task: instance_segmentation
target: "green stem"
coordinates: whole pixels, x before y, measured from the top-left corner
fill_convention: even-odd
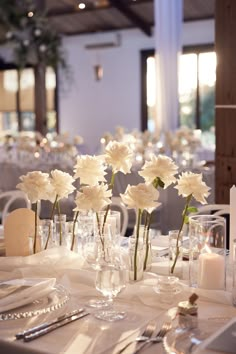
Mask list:
[[[179,247],[179,241],[180,237],[185,221],[185,219],[187,215],[189,204],[191,200],[192,196],[192,194],[190,194],[186,199],[186,203],[182,216],[182,220],[180,228],[178,232],[177,238],[176,241],[176,252],[173,264],[171,267],[171,274],[173,274],[177,261],[180,252]]]
[[[61,218],[60,205],[58,200],[57,202],[57,206],[59,221],[59,244],[61,247],[62,243],[62,231]]]
[[[147,211],[146,214],[146,223],[147,221],[145,240],[146,245],[145,254],[144,264],[143,268],[145,271],[147,267],[147,263],[149,254],[149,233],[151,221],[152,213],[150,215]]]
[[[53,220],[53,215],[54,217],[55,210],[57,203],[58,199],[58,195],[56,195],[55,201],[54,201],[50,217],[50,220]],[[44,249],[46,250],[48,246],[49,240],[51,236],[51,225],[50,223],[49,228],[48,234],[46,242]]]
[[[105,246],[103,236],[105,234],[101,233],[100,226],[100,222],[98,213],[96,211],[96,216],[98,227],[98,231],[100,238],[102,246],[102,250],[105,256]]]
[[[138,211],[137,225],[136,228],[136,238],[135,243],[134,260],[134,280],[137,280],[137,255],[138,251],[139,235],[140,223],[142,214],[142,210],[140,208]]]
[[[38,212],[38,202],[36,202],[35,205],[35,231],[34,235],[33,250],[33,254],[37,253],[36,252],[36,248],[37,234],[37,222],[38,214],[37,216]]]
[[[107,206],[104,217],[103,222],[102,230],[102,234],[104,234],[104,231],[106,222],[110,208],[110,205],[107,205]],[[109,189],[111,189],[112,190],[114,185],[115,179],[115,174],[116,173],[112,172],[111,180],[109,185]]]
[[[79,215],[79,211],[77,211],[75,217],[73,224],[72,238],[71,251],[73,251],[75,240],[75,228],[77,220]]]

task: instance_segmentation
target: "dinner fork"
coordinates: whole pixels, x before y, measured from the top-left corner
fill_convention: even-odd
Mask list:
[[[147,344],[152,343],[159,343],[163,341],[163,339],[167,333],[171,328],[172,326],[171,322],[164,322],[161,328],[157,334],[155,335],[157,336],[147,338],[142,340],[144,342],[132,353],[135,354],[136,354],[140,352]]]
[[[155,322],[151,321],[152,322],[149,322],[141,335],[137,337],[133,340],[127,343],[124,347],[119,350],[116,354],[120,354],[124,352],[130,345],[136,342],[140,342],[148,339],[151,338],[152,335],[156,327],[156,326]]]

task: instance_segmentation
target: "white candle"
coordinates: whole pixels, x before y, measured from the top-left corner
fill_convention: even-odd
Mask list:
[[[231,187],[230,192],[230,229],[230,257],[232,261],[233,255],[233,241],[236,237],[236,221],[235,217],[236,213],[236,187],[235,185]]]
[[[224,289],[225,285],[225,263],[224,256],[214,253],[204,253],[206,254],[201,254],[199,257],[198,280],[198,284],[199,288],[210,289]]]

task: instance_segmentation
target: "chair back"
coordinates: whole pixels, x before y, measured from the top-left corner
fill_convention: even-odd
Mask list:
[[[0,203],[2,211],[1,216],[2,224],[4,224],[4,222],[8,214],[12,211],[19,208],[25,207],[29,209],[31,209],[31,203],[24,192],[19,190],[10,190],[12,191],[1,192],[0,195]]]

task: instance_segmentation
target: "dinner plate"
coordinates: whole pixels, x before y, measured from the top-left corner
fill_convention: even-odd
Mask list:
[[[15,320],[19,319],[32,317],[51,312],[56,310],[62,307],[69,301],[70,297],[69,293],[61,284],[56,284],[53,288],[51,292],[43,296],[36,299],[24,306],[19,307],[15,309],[7,311],[0,313],[0,321],[11,320]]]

